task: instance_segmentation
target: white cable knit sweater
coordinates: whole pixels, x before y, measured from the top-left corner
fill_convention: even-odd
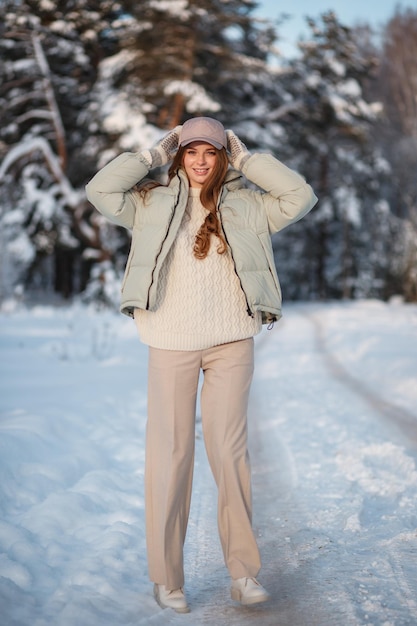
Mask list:
[[[135,318],[141,341],[155,348],[174,350],[199,350],[230,342],[244,339],[259,333],[262,327],[260,312],[253,318],[248,315],[245,298],[229,252],[217,254],[218,238],[211,236],[211,244],[208,256],[202,260],[194,258],[193,249],[196,235],[207,214],[200,201],[200,189],[190,188],[187,207],[176,239],[160,272],[156,308],[153,312],[135,308]]]

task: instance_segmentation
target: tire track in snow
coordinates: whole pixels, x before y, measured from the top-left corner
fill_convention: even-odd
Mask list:
[[[329,348],[326,336],[324,325],[314,313],[308,313],[304,311],[299,311],[305,318],[309,320],[314,327],[317,347],[330,374],[366,401],[371,408],[375,410],[386,419],[390,423],[397,427],[407,439],[407,446],[411,440],[414,445],[415,451],[417,448],[417,415],[416,415],[397,405],[386,400],[369,388],[366,383],[353,376],[343,365],[334,353]]]

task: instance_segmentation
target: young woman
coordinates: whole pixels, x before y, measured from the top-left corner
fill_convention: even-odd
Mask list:
[[[247,440],[247,405],[254,364],[253,336],[281,316],[281,293],[274,262],[270,235],[303,217],[318,200],[305,180],[269,154],[250,154],[239,138],[215,119],[197,116],[174,129],[150,150],[122,154],[98,172],[87,186],[87,197],[109,220],[132,230],[132,244],[122,286],[121,310],[135,319],[141,341],[149,346],[148,409],[145,474],[146,524],[149,574],[157,603],[181,613],[190,611],[183,591],[184,580],[183,551],[190,505],[194,457],[196,399],[200,370],[204,375],[201,397],[202,424],[207,455],[218,489],[218,526],[225,562],[231,576],[231,598],[245,605],[265,601],[269,595],[256,579],[261,562],[251,523],[251,482]],[[150,169],[172,162],[166,187],[145,179]],[[258,188],[245,186],[243,175]]]

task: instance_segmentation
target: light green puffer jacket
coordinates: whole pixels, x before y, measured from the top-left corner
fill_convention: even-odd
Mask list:
[[[219,202],[219,214],[225,237],[230,248],[237,274],[246,297],[249,315],[262,310],[263,323],[270,323],[281,318],[281,291],[275,266],[270,235],[279,231],[304,216],[316,204],[317,199],[311,188],[302,177],[269,154],[253,154],[243,166],[243,175],[266,192],[245,188],[242,175],[235,170],[229,169]],[[125,153],[117,157],[97,173],[86,187],[87,198],[101,213],[115,223],[132,230],[132,242],[122,285],[121,312],[133,316],[134,308],[154,310],[159,276],[162,265],[175,239],[187,204],[189,184],[185,173],[181,169],[168,186],[157,187],[148,193],[145,201],[133,187],[148,174],[148,168],[141,159],[139,154]]]

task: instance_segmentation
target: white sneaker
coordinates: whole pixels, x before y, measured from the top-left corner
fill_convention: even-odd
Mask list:
[[[231,593],[232,600],[239,602],[243,605],[249,605],[266,601],[270,599],[270,595],[255,578],[244,578],[246,577],[232,580]]]
[[[182,587],[175,590],[167,590],[164,585],[154,584],[154,597],[161,608],[170,608],[179,613],[186,613],[190,612]]]

